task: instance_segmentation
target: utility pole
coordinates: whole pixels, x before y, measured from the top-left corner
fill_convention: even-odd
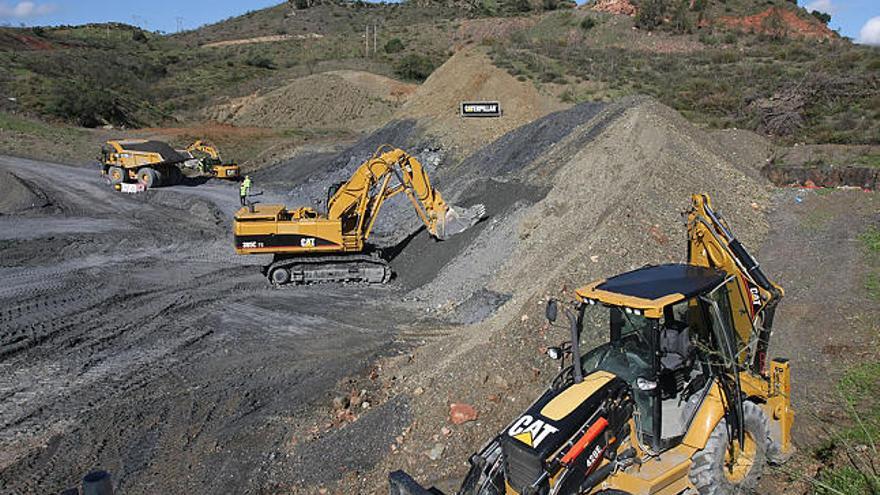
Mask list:
[[[368,23],[365,27],[365,58],[369,58],[369,25]]]
[[[373,38],[374,42],[373,46],[374,50],[374,55],[378,54],[377,53],[377,33],[378,27],[376,23],[374,22]]]
[[[177,31],[178,33],[182,31],[181,30],[184,19],[183,17],[178,16],[174,19],[176,19],[177,27]]]

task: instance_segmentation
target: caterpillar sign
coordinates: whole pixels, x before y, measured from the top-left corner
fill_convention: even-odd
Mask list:
[[[460,113],[461,117],[501,117],[502,113],[500,103],[497,101],[483,101],[481,102],[461,102],[460,107]]]

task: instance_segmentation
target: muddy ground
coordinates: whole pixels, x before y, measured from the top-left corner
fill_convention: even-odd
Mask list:
[[[228,223],[238,203],[236,185],[212,182],[191,187],[177,186],[131,196],[112,191],[92,169],[0,157],[0,170],[12,173],[45,200],[43,204],[0,218],[0,354],[0,493],[54,493],[74,484],[83,473],[97,466],[112,471],[121,493],[243,492],[259,475],[259,469],[299,427],[297,416],[317,402],[328,401],[327,391],[344,377],[361,371],[374,359],[408,345],[406,339],[418,337],[418,317],[404,305],[395,287],[333,286],[272,290],[259,272],[262,260],[234,256]],[[386,443],[394,428],[375,430],[375,443]],[[396,330],[405,324],[409,331],[401,337]]]

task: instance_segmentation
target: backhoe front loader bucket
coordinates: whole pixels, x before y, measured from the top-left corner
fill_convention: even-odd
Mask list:
[[[481,220],[486,214],[486,210],[484,204],[477,204],[469,208],[465,208],[449,206],[443,219],[439,220],[436,230],[436,237],[442,241],[450,237],[466,230]]]
[[[404,471],[398,470],[389,474],[389,481],[390,495],[445,495],[441,491],[433,487],[429,489],[423,487]]]

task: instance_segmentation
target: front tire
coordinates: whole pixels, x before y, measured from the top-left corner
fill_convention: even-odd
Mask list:
[[[743,402],[745,446],[740,450],[738,442],[734,441],[735,448],[732,456],[730,452],[726,420],[722,419],[712,432],[704,449],[693,456],[689,479],[700,495],[737,495],[753,493],[762,474],[766,459],[768,440],[767,420],[761,408],[752,402]]]
[[[108,176],[112,185],[117,185],[122,184],[125,180],[127,172],[123,168],[116,166],[111,166],[108,170]]]

